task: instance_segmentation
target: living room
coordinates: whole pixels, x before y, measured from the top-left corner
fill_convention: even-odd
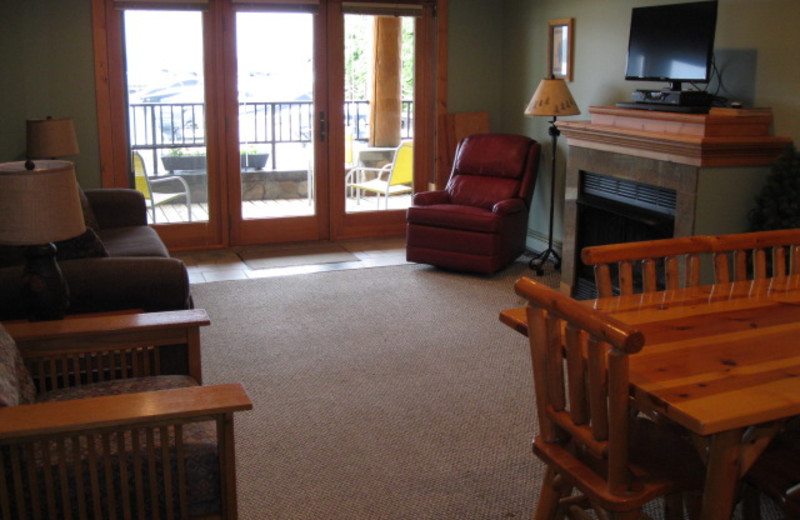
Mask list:
[[[396,271],[349,274],[334,286],[319,288],[311,276],[272,281],[260,293],[265,301],[243,307],[234,286],[205,285],[194,290],[196,302],[208,303],[212,326],[203,330],[203,345],[237,344],[236,354],[218,356],[205,368],[207,382],[245,381],[245,387],[261,385],[253,397],[256,408],[281,410],[274,421],[287,429],[305,423],[278,441],[263,438],[280,431],[265,412],[263,419],[269,428],[237,441],[237,459],[248,467],[239,486],[243,518],[448,518],[521,517],[530,513],[539,490],[527,489],[539,469],[531,467],[528,430],[517,423],[533,420],[532,414],[497,413],[515,399],[529,399],[530,373],[519,339],[496,323],[498,310],[521,304],[513,292],[513,278],[527,272],[522,264],[495,278],[449,275],[423,269],[408,278],[396,279]],[[589,106],[604,106],[630,100],[632,89],[661,88],[662,84],[624,81],[628,26],[632,7],[670,3],[663,0],[502,0],[450,0],[448,7],[447,113],[489,111],[492,131],[522,134],[548,144],[547,119],[524,117],[523,110],[547,68],[548,21],[574,18],[574,77],[568,85],[583,114],[565,120],[589,119]],[[0,49],[7,71],[2,82],[0,160],[20,160],[25,154],[25,120],[50,115],[74,118],[81,150],[74,159],[79,181],[87,189],[102,187],[92,41],[92,9],[89,0],[4,0],[0,6]],[[796,0],[720,0],[716,47],[727,61],[719,63],[728,97],[750,107],[771,107],[774,118],[773,134],[794,139],[800,134],[799,74],[790,57],[800,49],[796,33],[800,7]],[[422,437],[432,450],[424,453],[414,433],[389,437],[396,430],[427,429],[426,418],[398,399],[372,404],[352,396],[386,392],[379,377],[390,379],[397,388],[410,389],[414,397],[458,403],[442,414],[459,427],[458,435],[443,429]],[[447,485],[430,473],[418,488],[412,484],[426,457],[440,476],[451,476],[458,460],[430,456],[464,443],[459,456],[468,458],[470,451],[492,450],[493,434],[520,445],[521,456],[494,452]],[[468,319],[486,330],[472,340],[483,344],[481,363],[492,365],[491,375],[478,375],[458,347],[435,351],[437,343],[460,344],[465,331],[451,326],[457,315],[454,302],[466,302],[482,291],[487,295],[467,311]],[[416,309],[415,329],[437,329],[412,350],[407,328],[397,324],[376,334],[371,296],[383,292],[399,296],[380,300],[390,310],[427,302]],[[530,251],[543,250],[547,243],[550,182],[548,155],[545,151],[531,212],[527,240]],[[439,364],[453,364],[443,378],[446,391],[420,377],[406,380],[370,359],[375,351],[388,352],[410,374],[428,374]],[[556,249],[563,239],[565,158],[569,139],[559,140],[554,231]],[[507,491],[485,483],[504,478],[518,469],[524,476]],[[294,295],[281,312],[267,309],[283,291]],[[356,496],[362,506],[324,516],[325,506],[353,505]],[[333,360],[327,345],[351,344],[343,358]],[[416,452],[418,466],[405,466],[397,462],[405,452]],[[471,385],[470,399],[487,398],[474,411],[461,399]],[[268,344],[276,349],[262,358],[246,352]],[[249,480],[260,473],[271,473],[263,489]],[[272,379],[282,366],[287,372],[269,389],[261,379]],[[297,318],[302,324],[319,321],[320,328],[298,332]],[[247,412],[237,415],[237,425],[255,426]],[[291,347],[305,341],[302,332],[310,333],[315,340],[294,352]],[[367,424],[357,422],[361,406],[370,406]],[[497,391],[503,385],[528,387],[514,394]],[[330,425],[337,420],[352,421],[332,435]],[[401,503],[416,500],[425,507],[397,509]],[[392,469],[405,474],[402,486],[393,480]],[[343,308],[342,314],[327,315],[327,306]],[[302,396],[299,386],[314,387],[315,393]],[[470,419],[484,418],[469,435]],[[369,386],[357,384],[366,373],[371,376]],[[502,362],[496,353],[516,351]],[[502,505],[492,504],[499,495],[509,501]],[[331,488],[324,485],[337,478],[343,479]],[[348,321],[344,331],[333,326]],[[449,299],[435,299],[437,290]],[[346,460],[343,473],[334,470]]]

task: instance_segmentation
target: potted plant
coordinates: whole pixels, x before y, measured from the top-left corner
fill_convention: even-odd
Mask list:
[[[162,156],[161,159],[165,169],[171,172],[175,171],[206,170],[206,157],[204,149],[199,149],[191,150],[180,148],[171,149],[169,155]]]
[[[254,146],[243,147],[240,148],[240,167],[243,169],[247,168],[260,170],[264,169],[270,153],[262,153]]]

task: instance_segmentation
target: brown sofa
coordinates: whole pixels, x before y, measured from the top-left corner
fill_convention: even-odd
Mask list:
[[[146,205],[141,192],[130,189],[85,190],[84,210],[88,231],[81,239],[56,244],[59,249],[59,265],[68,284],[70,295],[68,314],[134,309],[150,312],[193,308],[186,265],[180,260],[170,257],[167,249],[155,231],[147,225]],[[0,247],[0,320],[26,318],[26,310],[22,304],[21,287],[23,252],[20,247]]]

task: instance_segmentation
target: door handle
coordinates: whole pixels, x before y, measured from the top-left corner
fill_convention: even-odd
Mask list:
[[[321,111],[319,114],[319,138],[321,142],[324,142],[326,138],[327,125],[327,121],[325,117],[325,112]]]

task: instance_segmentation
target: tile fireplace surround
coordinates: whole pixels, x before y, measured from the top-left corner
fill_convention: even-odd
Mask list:
[[[714,109],[708,114],[684,114],[606,107],[590,107],[591,121],[558,122],[558,127],[569,144],[566,171],[561,291],[573,295],[576,279],[576,268],[579,261],[576,245],[580,214],[579,203],[586,174],[594,174],[616,180],[629,181],[670,194],[674,191],[674,237],[747,231],[747,214],[773,163],[792,140],[771,135],[772,115],[769,109],[740,110]]]

